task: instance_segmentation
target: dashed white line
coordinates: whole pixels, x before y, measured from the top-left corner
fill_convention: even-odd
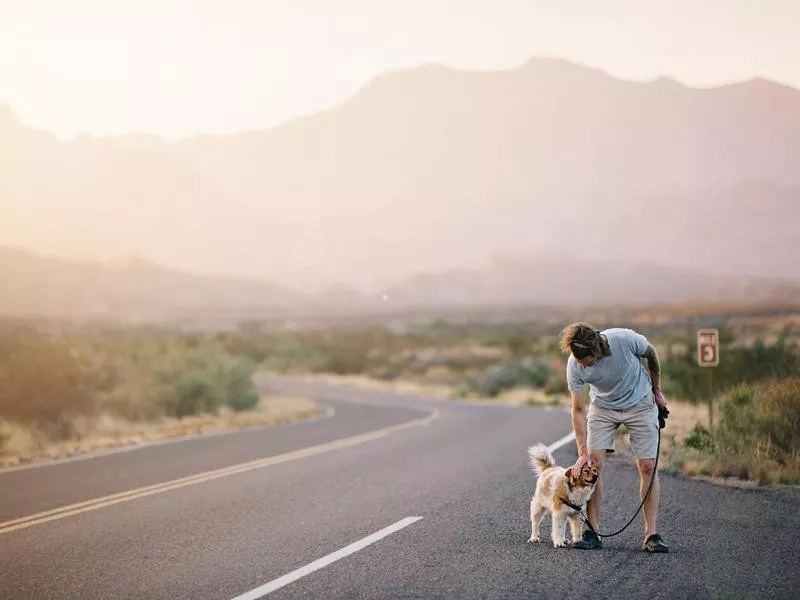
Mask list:
[[[552,444],[548,447],[551,452],[554,452],[568,443],[574,440],[575,438],[574,432],[571,432]]]
[[[360,550],[393,533],[400,530],[423,518],[421,517],[407,517],[358,541],[269,582],[234,598],[231,600],[259,600],[269,594],[311,573]],[[575,439],[575,433],[571,432],[549,446],[550,451],[553,452],[569,443]]]
[[[307,575],[368,546],[391,534],[396,532],[419,520],[424,517],[407,517],[391,525],[336,551],[254,589],[236,597],[232,600],[258,600],[271,593]]]

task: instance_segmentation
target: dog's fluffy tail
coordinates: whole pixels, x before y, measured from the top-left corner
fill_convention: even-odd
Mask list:
[[[556,466],[554,458],[547,446],[546,446],[541,442],[528,448],[528,452],[531,464],[538,477],[546,470]]]

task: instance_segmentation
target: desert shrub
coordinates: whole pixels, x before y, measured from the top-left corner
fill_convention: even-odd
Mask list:
[[[120,417],[125,421],[155,421],[167,415],[181,417],[199,413],[217,414],[224,408],[239,412],[255,407],[261,399],[251,379],[256,365],[246,357],[250,350],[235,357],[209,335],[160,332],[63,332],[48,334],[34,328],[4,327],[0,323],[0,453],[39,451],[50,443],[67,439],[79,439],[92,429],[85,424]]]
[[[72,418],[92,412],[95,404],[95,391],[97,384],[91,364],[82,357],[69,342],[33,332],[19,332],[0,338],[0,418],[6,421],[35,426],[44,430],[54,437],[67,437],[71,434],[69,424]]]
[[[519,387],[543,388],[547,383],[550,377],[550,369],[544,361],[532,358],[528,358],[518,362],[509,361],[499,362],[488,367],[480,374],[466,382],[472,391],[484,396],[493,397],[507,390]]]
[[[268,369],[282,371],[300,370],[320,373],[351,374],[359,374],[366,373],[376,365],[375,355],[378,350],[384,350],[390,347],[390,338],[380,332],[369,330],[346,331],[319,331],[284,333],[262,341],[250,353],[250,357],[256,358],[263,354],[264,358],[258,362]]]
[[[233,357],[218,346],[208,345],[188,348],[170,364],[157,370],[154,378],[164,392],[161,398],[162,408],[167,415],[179,417],[205,413],[216,414],[224,405],[238,411],[250,409],[258,403],[259,397],[253,386],[252,378],[255,368],[252,362],[242,358]]]
[[[339,375],[362,374],[370,370],[372,363],[370,359],[370,349],[363,346],[357,345],[347,345],[347,346],[323,348],[319,354],[320,358],[312,369],[316,372],[325,373],[331,373]]]
[[[232,334],[221,334],[217,336],[219,341],[226,351],[235,356],[243,357],[256,364],[262,363],[271,355],[270,341],[266,336],[254,333],[244,334]]]
[[[755,480],[762,483],[773,482],[795,483],[800,482],[800,377],[749,384],[739,384],[716,400],[718,420],[712,432],[698,425],[684,441],[684,446],[704,452],[706,456],[705,467],[711,474]]]
[[[224,378],[224,390],[225,394],[224,403],[232,409],[237,412],[249,410],[253,408],[259,403],[260,397],[258,392],[253,385],[252,378],[256,367],[253,363],[239,359],[230,361]]]
[[[184,371],[178,370],[167,376],[167,381],[171,388],[172,393],[165,397],[165,408],[168,415],[178,417],[183,417],[198,414],[217,414],[223,399],[219,389],[206,373],[199,371]]]
[[[530,352],[532,341],[529,339],[520,335],[510,335],[505,342],[505,347],[512,357],[518,358],[524,356]]]
[[[780,462],[800,448],[800,377],[766,382],[756,385],[742,385],[738,386],[725,395],[718,404],[719,422],[715,429],[715,439],[720,451],[733,454],[749,454],[756,449],[767,454],[771,458]]]
[[[514,388],[518,383],[521,372],[517,365],[506,363],[499,363],[488,368],[478,377],[475,380],[476,392],[481,395],[490,397],[494,397],[506,390]]]
[[[684,440],[684,445],[702,452],[709,452],[713,451],[714,447],[713,435],[711,431],[698,422],[693,428]]]
[[[546,361],[530,357],[522,360],[520,364],[523,370],[521,374],[521,385],[538,389],[544,387],[547,383],[551,376],[551,371]]]
[[[545,392],[550,395],[562,395],[569,394],[568,386],[565,375],[560,372],[558,374],[554,374],[547,382],[544,388]]]

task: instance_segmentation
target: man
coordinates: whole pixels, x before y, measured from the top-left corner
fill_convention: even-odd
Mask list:
[[[660,494],[660,482],[654,467],[658,446],[659,424],[659,408],[666,412],[666,401],[660,388],[660,367],[656,351],[644,336],[630,329],[614,328],[599,331],[587,323],[577,322],[566,327],[561,333],[560,344],[562,351],[570,354],[567,362],[566,375],[572,401],[572,422],[579,456],[572,470],[577,475],[585,464],[594,464],[601,473],[594,493],[587,505],[588,519],[594,529],[599,529],[603,492],[602,471],[607,453],[614,452],[614,436],[620,424],[625,424],[629,432],[640,478],[640,501],[644,496],[654,476],[652,488],[643,508],[645,534],[642,548],[649,552],[669,552],[656,528]],[[572,547],[582,549],[602,549],[602,540],[588,528]],[[585,410],[582,392],[584,383],[590,386],[590,408]],[[649,373],[644,368],[641,358],[647,358]]]

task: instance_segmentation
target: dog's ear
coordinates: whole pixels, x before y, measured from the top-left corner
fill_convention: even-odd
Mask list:
[[[574,477],[572,468],[571,466],[567,468],[566,467],[565,474],[566,481],[569,487],[572,487],[575,481],[575,477]]]

